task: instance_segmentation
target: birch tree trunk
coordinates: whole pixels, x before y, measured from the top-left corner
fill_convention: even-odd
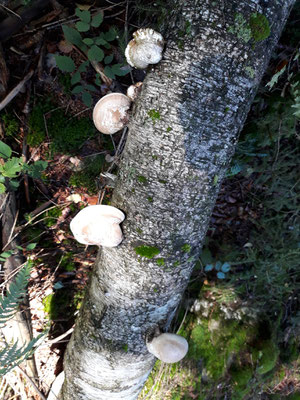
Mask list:
[[[100,249],[86,297],[65,357],[65,380],[62,396],[63,400],[85,400],[136,399],[155,361],[154,357],[146,351],[145,338],[157,326],[163,331],[167,331],[189,280],[195,261],[198,257],[219,188],[235,148],[237,139],[260,81],[294,0],[186,0],[169,1],[170,21],[166,35],[167,43],[162,63],[148,71],[141,95],[134,108],[117,184],[114,193],[112,204],[127,213],[123,226],[125,241],[118,247]]]

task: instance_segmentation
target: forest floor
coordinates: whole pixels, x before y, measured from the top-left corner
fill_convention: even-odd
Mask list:
[[[75,3],[64,6],[55,0],[38,2],[38,7],[29,1],[13,2],[0,9],[1,62],[0,85],[0,140],[6,143],[17,157],[22,157],[11,180],[17,202],[17,217],[15,229],[23,255],[32,265],[28,289],[33,333],[34,337],[48,327],[48,336],[35,353],[40,391],[46,394],[54,379],[62,370],[63,354],[82,301],[92,266],[97,254],[97,247],[86,247],[75,242],[69,228],[70,221],[80,209],[88,205],[109,203],[113,187],[113,178],[118,169],[118,150],[126,135],[126,130],[113,136],[98,135],[93,125],[91,104],[112,90],[124,92],[131,83],[143,80],[146,73],[128,70],[124,61],[124,49],[130,35],[135,29],[155,20],[159,26],[166,11],[162,3],[149,1],[146,8],[137,0],[135,8],[127,1],[80,7],[85,16],[75,11]],[[298,355],[300,326],[299,302],[300,276],[297,270],[300,258],[299,245],[299,176],[297,172],[300,133],[299,122],[294,114],[296,109],[295,91],[299,82],[299,35],[294,28],[300,14],[299,6],[292,15],[255,100],[215,207],[205,245],[174,325],[191,342],[187,360],[173,367],[157,364],[140,398],[159,399],[300,399],[300,360]],[[104,69],[94,68],[83,50],[67,42],[61,27],[85,22],[84,18],[95,18],[100,12],[104,15],[101,31],[106,42],[99,59],[94,60],[103,64]],[[42,399],[27,381],[25,387],[18,372],[12,371],[0,383],[0,399]],[[77,27],[83,37],[93,37],[97,34],[92,26]],[[25,26],[19,26],[13,13],[30,15]],[[37,165],[34,173],[27,175],[25,165]],[[76,41],[76,35],[69,32],[70,40]],[[7,94],[12,96],[4,107]],[[7,254],[2,250],[3,265]],[[221,323],[222,334],[216,333]],[[55,55],[66,57],[57,61]]]

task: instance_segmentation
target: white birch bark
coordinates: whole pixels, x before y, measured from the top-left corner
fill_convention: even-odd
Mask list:
[[[118,248],[104,248],[100,250],[86,297],[65,357],[65,381],[62,400],[129,400],[136,399],[155,361],[154,357],[148,353],[145,344],[145,336],[157,326],[163,331],[167,331],[186,287],[196,259],[199,255],[211,213],[221,182],[234,151],[237,139],[266,66],[294,0],[218,0],[178,0],[170,3],[170,21],[166,35],[167,43],[162,63],[148,71],[140,98],[135,105],[112,204],[127,214],[123,227],[125,239]],[[230,32],[237,13],[243,15],[246,21],[255,11],[265,15],[271,27],[271,34],[267,39],[257,43],[253,39],[246,43],[237,28],[234,33]],[[159,249],[159,254],[150,259],[138,256],[135,250],[141,244]]]

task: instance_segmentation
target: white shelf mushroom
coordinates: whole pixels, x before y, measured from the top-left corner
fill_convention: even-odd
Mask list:
[[[162,35],[150,28],[146,28],[144,29],[140,29],[133,34],[134,38],[128,44],[125,51],[125,56],[128,64],[138,69],[143,69],[147,68],[149,64],[156,64],[161,60],[164,43]]]
[[[129,119],[129,115],[128,111],[130,107],[131,103],[130,99],[125,95],[121,93],[111,93],[102,97],[96,104],[93,111],[93,120],[96,127],[99,131],[105,134],[113,134],[115,133],[127,125]]]
[[[124,213],[115,207],[106,205],[91,205],[93,206],[88,206],[80,211],[72,220],[70,224],[70,228],[76,240],[80,243],[90,245],[95,245],[107,247],[116,247],[122,242],[123,238],[121,229],[119,225],[125,218]]]
[[[135,101],[139,95],[142,89],[143,82],[138,82],[137,83],[128,87],[127,92],[127,97],[129,97],[131,101]]]
[[[179,361],[184,358],[188,350],[188,343],[185,338],[179,335],[170,333],[163,333],[158,336],[153,338],[151,342],[147,342],[146,345],[149,352],[162,361],[168,363],[175,363]]]

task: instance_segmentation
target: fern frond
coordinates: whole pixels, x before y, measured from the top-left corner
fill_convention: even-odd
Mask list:
[[[17,311],[20,302],[25,295],[31,267],[30,263],[26,263],[24,267],[19,271],[13,283],[12,282],[7,293],[0,301],[0,328],[4,326],[7,321],[12,318]]]
[[[46,332],[39,335],[28,343],[21,347],[18,347],[18,342],[13,343],[15,344],[9,345],[6,343],[2,343],[2,347],[5,346],[4,348],[0,349],[0,377],[6,374],[14,368],[23,362],[23,361],[31,356],[35,350],[35,347],[38,341],[44,336]]]

